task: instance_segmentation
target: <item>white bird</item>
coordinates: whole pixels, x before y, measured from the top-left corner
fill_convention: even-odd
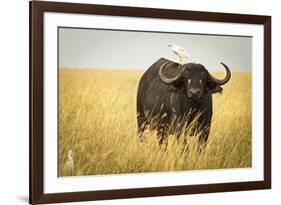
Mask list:
[[[171,44],[169,44],[168,47],[170,47],[173,52],[179,57],[180,61],[180,65],[182,65],[184,60],[185,59],[186,59],[190,58],[189,54],[186,52],[184,48],[180,46],[173,43]]]
[[[70,151],[69,149],[68,155],[68,159],[66,163],[66,168],[72,172],[73,172],[74,166],[74,161],[73,156],[74,158],[74,154],[71,149]]]

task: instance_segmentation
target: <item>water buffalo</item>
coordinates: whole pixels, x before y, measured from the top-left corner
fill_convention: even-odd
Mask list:
[[[190,123],[196,122],[190,132],[192,135],[200,132],[199,142],[205,144],[208,138],[211,124],[212,114],[212,94],[222,92],[222,85],[226,84],[231,79],[231,72],[227,65],[221,63],[224,67],[226,71],[226,75],[224,79],[217,79],[211,75],[203,65],[194,63],[189,63],[181,65],[161,57],[160,59],[148,68],[139,81],[137,96],[137,118],[138,130],[141,136],[148,125],[157,130],[160,145],[167,137],[167,135],[173,133],[179,136],[185,132]]]

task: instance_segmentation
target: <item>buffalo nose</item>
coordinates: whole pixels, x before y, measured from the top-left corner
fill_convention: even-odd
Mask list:
[[[191,95],[195,95],[199,96],[200,94],[200,89],[196,88],[191,88],[189,91],[190,96]]]

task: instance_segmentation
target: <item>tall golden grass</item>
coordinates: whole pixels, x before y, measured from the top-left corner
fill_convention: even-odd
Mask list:
[[[213,117],[211,130],[207,145],[203,152],[198,152],[197,141],[196,137],[189,138],[187,150],[183,152],[183,145],[182,140],[176,140],[174,135],[170,135],[166,149],[161,148],[158,143],[155,131],[151,130],[145,133],[146,138],[145,142],[140,142],[137,132],[136,115],[136,95],[138,83],[143,71],[127,71],[84,69],[60,69],[59,74],[59,176],[82,175],[92,175],[149,172],[206,169],[233,168],[250,167],[251,163],[251,88],[251,73],[234,72],[231,81],[225,86],[222,94],[213,94]],[[73,170],[66,166],[68,158],[68,153],[71,149],[74,155],[73,161],[74,165]],[[218,77],[222,77],[224,73],[213,73]]]

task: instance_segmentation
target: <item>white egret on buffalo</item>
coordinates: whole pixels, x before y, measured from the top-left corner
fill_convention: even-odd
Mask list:
[[[190,58],[189,54],[186,52],[184,48],[180,46],[173,43],[171,44],[169,44],[168,47],[170,47],[173,52],[179,57],[180,61],[180,65],[182,65],[184,60],[185,59],[186,59]]]

